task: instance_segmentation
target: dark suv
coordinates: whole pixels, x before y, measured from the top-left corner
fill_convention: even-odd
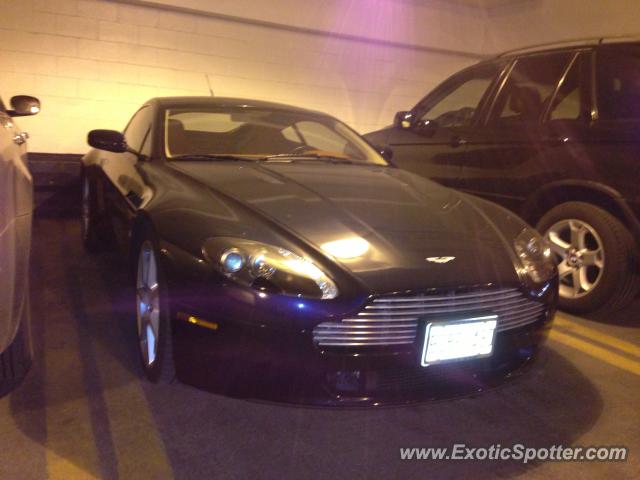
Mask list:
[[[602,307],[619,307],[629,302],[638,291],[638,254],[640,242],[640,42],[599,39],[592,42],[510,52],[472,66],[450,77],[418,103],[411,111],[397,113],[393,126],[365,135],[371,143],[391,146],[398,166],[444,184],[501,204],[517,213],[544,233],[559,264],[561,306],[569,311],[582,312]]]

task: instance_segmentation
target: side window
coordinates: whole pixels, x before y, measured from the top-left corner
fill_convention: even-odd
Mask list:
[[[628,47],[622,48],[602,47],[597,55],[597,90],[599,118],[603,120],[640,120],[640,47]]]
[[[538,123],[549,105],[559,81],[563,75],[573,54],[569,53],[556,53],[539,55],[521,58],[517,60],[499,94],[494,105],[489,121],[492,125],[506,126]],[[570,108],[570,99],[563,107]]]
[[[346,138],[345,133],[340,133],[341,127],[339,124],[334,127],[336,131],[332,130],[330,127],[321,123],[312,121],[303,121],[295,123],[295,132],[305,144],[314,149],[325,152],[339,153],[360,160],[366,159],[361,150],[354,145]],[[291,132],[286,133],[291,137]]]
[[[583,90],[581,83],[581,74],[585,60],[585,55],[581,54],[572,65],[562,80],[552,101],[549,111],[549,120],[577,120],[583,117],[585,113],[584,111]]]
[[[321,151],[325,151],[342,152],[346,145],[346,139],[336,134],[326,126],[320,123],[309,121],[303,121],[296,124],[297,129],[307,145]]]
[[[152,115],[153,109],[149,106],[143,106],[132,118],[124,131],[124,135],[128,145],[133,149],[139,151],[143,154],[148,156],[151,152],[151,137]]]
[[[488,89],[501,70],[501,66],[496,64],[487,64],[470,69],[453,78],[432,96],[427,97],[421,108],[418,107],[420,117],[419,125],[428,124],[434,122],[441,127],[462,127],[470,125],[478,107]]]

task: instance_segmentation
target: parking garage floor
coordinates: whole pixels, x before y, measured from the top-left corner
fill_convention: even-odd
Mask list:
[[[43,218],[35,219],[32,265],[32,311],[36,359],[30,375],[14,393],[0,399],[0,479],[167,478],[291,478],[408,479],[469,477],[580,478],[638,478],[640,461],[640,300],[623,312],[584,318],[559,314],[544,356],[527,375],[498,389],[473,397],[407,407],[346,410],[292,407],[219,397],[181,384],[158,386],[142,381],[138,365],[126,270],[116,254],[88,257],[81,248],[78,220]],[[402,461],[398,450],[402,447],[452,446],[457,443],[483,447],[521,443],[533,447],[560,445],[626,446],[630,449],[627,461],[609,463],[482,461]]]

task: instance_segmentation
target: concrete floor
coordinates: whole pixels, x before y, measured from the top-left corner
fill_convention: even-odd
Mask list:
[[[156,479],[173,478],[260,479],[343,478],[408,479],[473,477],[580,478],[638,478],[640,463],[640,300],[624,312],[585,319],[560,315],[544,357],[526,377],[479,396],[410,407],[352,410],[300,408],[230,399],[206,393],[184,385],[156,386],[141,380],[137,359],[126,274],[117,256],[109,254],[89,258],[81,249],[77,220],[39,218],[34,225],[32,300],[36,360],[30,375],[14,393],[0,400],[0,479],[41,479],[111,478]],[[400,461],[399,447],[452,446],[455,442],[475,446],[524,444],[535,447],[557,445],[622,445],[630,448],[630,459],[621,463],[539,463],[447,461]]]

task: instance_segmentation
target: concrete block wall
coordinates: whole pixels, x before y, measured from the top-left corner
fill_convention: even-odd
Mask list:
[[[208,95],[207,74],[216,96],[238,96],[282,102],[324,111],[339,117],[363,133],[388,124],[397,110],[409,108],[431,88],[453,72],[478,60],[477,52],[468,52],[469,38],[461,33],[463,51],[445,51],[403,43],[407,32],[401,28],[398,42],[387,32],[381,41],[364,41],[342,36],[249,21],[236,17],[191,11],[161,5],[95,0],[0,0],[0,93],[6,103],[11,95],[24,93],[38,96],[43,103],[41,115],[17,120],[19,125],[31,134],[30,150],[34,152],[63,153],[84,153],[86,134],[92,128],[122,129],[140,104],[150,97],[172,95]],[[483,10],[457,6],[453,13],[447,4],[435,2],[436,7],[446,8],[447,18],[459,17],[462,25],[469,21],[469,31],[478,36],[475,46],[485,41],[478,23]],[[388,17],[376,15],[371,28],[387,28]],[[373,3],[404,2],[411,7],[411,0],[377,0]],[[436,18],[423,28],[436,30],[440,27]],[[309,11],[299,7],[299,12],[309,24]],[[275,9],[282,0],[263,0],[259,5],[272,1]],[[448,49],[456,50],[456,42],[449,38]],[[297,1],[300,6],[321,0]]]
[[[488,8],[486,20],[488,27],[486,45],[487,51],[501,51],[539,43],[595,37],[629,35],[640,37],[640,0],[613,0],[609,1],[595,0],[515,0],[511,3],[505,3],[493,8]]]

